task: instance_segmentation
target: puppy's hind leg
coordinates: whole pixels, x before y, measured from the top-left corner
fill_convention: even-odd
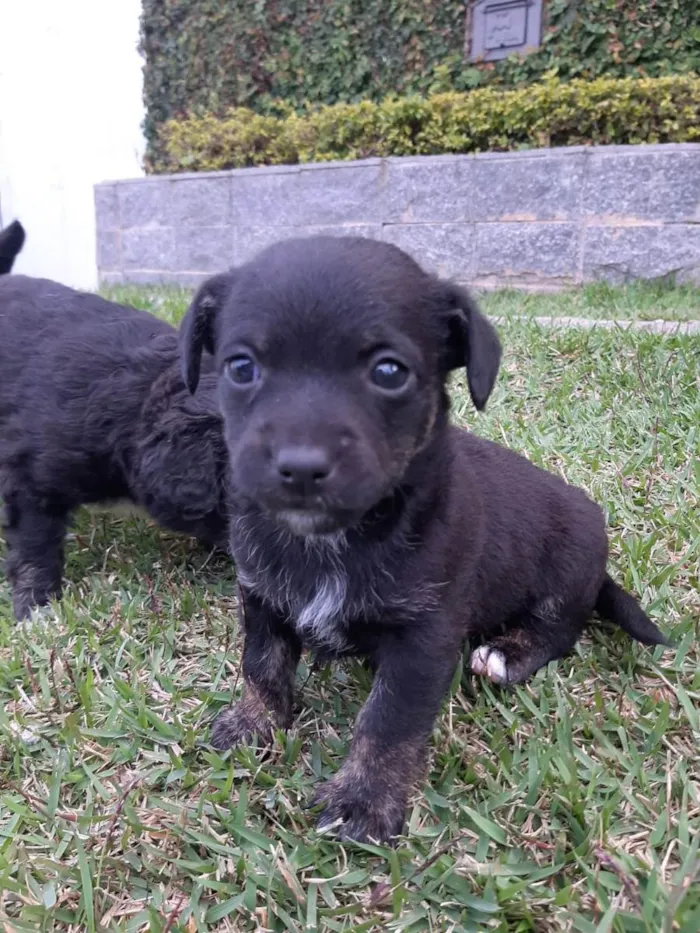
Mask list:
[[[472,672],[488,677],[492,682],[503,685],[522,682],[550,661],[561,657],[573,648],[583,629],[587,614],[579,609],[574,610],[567,608],[554,598],[542,600],[502,634],[489,639],[472,652],[470,662]]]
[[[25,492],[9,491],[4,496],[5,515],[4,532],[7,548],[6,572],[12,589],[13,609],[16,619],[20,620],[29,616],[33,608],[45,605],[52,599],[60,596],[63,566],[63,543],[66,530],[67,510],[57,504]]]

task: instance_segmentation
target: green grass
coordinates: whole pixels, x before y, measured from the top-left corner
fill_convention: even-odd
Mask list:
[[[689,285],[675,285],[663,280],[647,282],[640,281],[624,286],[611,286],[605,283],[597,283],[553,294],[525,293],[510,289],[498,290],[483,296],[481,300],[485,310],[493,315],[569,316],[602,319],[651,320],[657,319],[686,321],[700,319],[700,287]]]
[[[623,286],[612,286],[605,283],[596,283],[556,293],[546,294],[525,292],[513,289],[503,289],[483,293],[478,300],[489,315],[500,316],[525,315],[534,316],[569,316],[602,319],[687,321],[700,319],[700,286],[676,285],[669,281],[661,279],[646,282],[640,281]],[[105,295],[113,300],[153,310],[173,323],[179,321],[184,304],[192,293],[176,287],[158,287],[114,286],[104,290]]]
[[[639,595],[652,618],[674,637],[675,649],[650,651],[607,629],[594,627],[571,656],[539,672],[526,686],[502,691],[463,673],[434,731],[429,782],[417,789],[408,814],[410,834],[396,850],[338,844],[316,834],[304,806],[316,785],[336,771],[347,751],[352,722],[368,690],[367,674],[355,663],[299,672],[300,713],[291,731],[266,756],[251,748],[221,755],[206,747],[209,723],[237,688],[240,640],[235,621],[235,574],[226,560],[212,558],[190,541],[161,533],[143,519],[101,512],[81,513],[67,555],[65,599],[51,612],[24,628],[11,621],[7,585],[0,581],[0,929],[7,931],[499,931],[511,933],[696,933],[700,926],[700,660],[698,652],[700,562],[700,339],[614,332],[548,331],[513,322],[502,329],[506,351],[498,388],[485,416],[473,413],[459,375],[454,382],[455,418],[512,447],[588,490],[607,510],[611,530],[613,574]],[[140,291],[140,302],[175,320],[187,302],[185,294]]]

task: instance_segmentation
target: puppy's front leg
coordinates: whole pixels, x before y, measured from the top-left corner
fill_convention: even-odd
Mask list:
[[[20,620],[29,616],[33,608],[46,605],[51,599],[60,597],[63,565],[63,543],[66,531],[67,512],[59,502],[54,502],[48,497],[41,498],[28,492],[11,488],[4,491],[4,506],[5,516],[4,531],[7,548],[6,572],[12,588],[13,608],[16,619]]]
[[[426,620],[423,627],[393,633],[382,640],[376,659],[377,669],[371,692],[358,717],[350,753],[337,775],[320,789],[313,802],[326,804],[319,819],[319,830],[341,821],[336,832],[341,839],[387,841],[402,831],[409,794],[424,769],[428,740],[443,697],[447,692],[459,654],[460,644],[444,626],[434,625],[432,620]]]
[[[252,593],[245,592],[241,609],[245,640],[243,654],[243,690],[241,700],[232,707],[219,714],[214,723],[211,740],[214,747],[224,749],[249,742],[256,733],[265,743],[271,742],[274,728],[288,728],[292,719],[294,678],[301,651],[301,642],[282,614],[276,612]]]

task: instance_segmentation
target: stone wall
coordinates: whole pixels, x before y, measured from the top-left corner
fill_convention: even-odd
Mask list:
[[[211,273],[242,262],[275,240],[318,233],[362,235],[393,242],[410,252],[427,267],[456,280],[478,286],[512,286],[545,289],[598,280],[620,283],[632,279],[675,275],[678,281],[700,281],[700,143],[619,147],[583,147],[457,156],[413,157],[244,169],[217,173],[158,176],[99,184],[95,190],[98,238],[98,263],[101,282],[197,284]]]

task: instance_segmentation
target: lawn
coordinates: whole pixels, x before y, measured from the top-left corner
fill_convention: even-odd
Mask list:
[[[700,338],[601,331],[556,331],[514,321],[500,328],[506,349],[500,381],[486,414],[478,416],[468,404],[461,374],[454,379],[454,418],[586,488],[606,509],[610,525],[613,575],[639,595],[652,618],[675,639],[672,651],[644,649],[619,632],[594,625],[573,654],[541,671],[522,688],[499,690],[463,672],[434,730],[429,782],[418,788],[409,811],[409,836],[394,850],[336,843],[316,834],[305,806],[318,782],[335,773],[347,751],[352,722],[368,690],[367,674],[355,663],[299,671],[300,712],[293,728],[266,756],[251,747],[220,755],[205,745],[210,721],[238,687],[235,570],[189,541],[160,532],[143,519],[99,511],[81,513],[68,548],[66,597],[55,609],[22,628],[11,620],[7,586],[0,580],[0,924],[3,931],[485,931],[553,933],[696,933],[700,927],[700,676],[698,641],[700,614]],[[173,320],[180,317],[188,296],[163,289],[119,293]],[[625,317],[633,301],[620,292],[606,307]],[[525,299],[532,313],[547,313],[555,298]],[[490,312],[505,297],[497,294],[484,302]],[[667,310],[680,307],[664,293]]]
[[[525,292],[513,289],[503,289],[486,292],[480,296],[481,305],[490,316],[581,317],[597,319],[691,321],[700,319],[700,285],[677,285],[667,280],[654,280],[646,282],[637,282],[622,286],[612,286],[605,283],[592,283],[579,288],[547,294]],[[106,288],[105,295],[115,300],[154,310],[175,324],[181,315],[183,303],[191,293],[172,287],[158,287],[148,288],[128,286]]]
[[[686,321],[700,319],[700,287],[691,285],[676,285],[664,279],[648,282],[638,282],[623,286],[612,286],[602,282],[551,294],[523,293],[516,290],[498,290],[484,296],[482,303],[489,314],[499,315],[564,316],[648,321],[655,320]]]

